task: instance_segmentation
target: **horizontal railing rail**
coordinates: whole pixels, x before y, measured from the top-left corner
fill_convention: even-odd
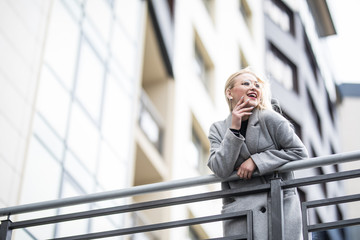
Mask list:
[[[119,190],[55,200],[4,208],[0,209],[0,216],[7,216],[8,220],[1,221],[0,230],[0,240],[9,238],[2,238],[5,236],[9,237],[12,230],[76,220],[109,215],[183,204],[244,195],[253,194],[261,192],[270,192],[272,201],[271,210],[271,216],[282,211],[282,190],[288,188],[305,186],[309,185],[360,177],[360,170],[354,170],[283,181],[280,179],[275,178],[269,183],[250,188],[224,190],[201,193],[193,195],[170,198],[137,203],[126,205],[85,211],[14,222],[9,221],[12,215],[51,209],[55,209],[63,207],[96,202],[162,191],[166,191],[215,183],[226,181],[238,180],[239,178],[235,173],[225,180],[212,175],[198,177],[145,185]],[[216,215],[203,218],[198,218],[191,221],[184,220],[165,223],[146,225],[142,227],[137,227],[97,233],[92,233],[70,237],[60,238],[58,239],[92,239],[100,237],[115,236],[126,234],[133,231],[154,231],[158,229],[164,229],[201,223],[201,222],[220,221],[226,216]],[[360,150],[355,152],[341,153],[328,156],[306,159],[299,161],[290,162],[276,169],[274,177],[279,172],[284,172],[335,164],[343,163],[360,159]],[[353,220],[344,220],[337,223],[331,223],[319,225],[308,225],[304,221],[304,235],[312,231],[316,231],[319,229],[330,229],[345,226],[359,224],[359,219]],[[272,232],[277,235],[275,239],[282,239],[282,222],[278,218],[271,218],[273,228]],[[355,195],[353,198],[323,200],[320,204],[337,204],[341,201],[358,200]],[[306,209],[316,207],[318,202],[307,202],[302,204],[303,213],[306,217]],[[251,239],[251,231],[248,229],[248,235],[245,239]]]
[[[155,192],[179,189],[183,188],[203,185],[227,181],[233,181],[240,178],[234,173],[228,179],[222,179],[214,175],[215,174],[210,175],[184,179],[169,181],[137,186],[129,188],[85,195],[41,202],[37,203],[26,204],[18,206],[9,207],[0,209],[0,216],[4,216],[30,212],[75,205],[108,200]],[[327,156],[318,157],[289,162],[273,171],[286,172],[321,166],[343,163],[358,160],[360,159],[360,151],[352,151],[354,152],[340,153]]]

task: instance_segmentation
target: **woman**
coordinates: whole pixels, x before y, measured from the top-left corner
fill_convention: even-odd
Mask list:
[[[235,73],[228,78],[225,87],[225,94],[231,114],[223,121],[214,123],[210,128],[209,139],[211,144],[210,155],[208,163],[209,168],[220,178],[228,178],[235,170],[240,180],[222,183],[222,189],[249,187],[269,182],[274,169],[288,162],[308,157],[306,148],[295,133],[291,125],[283,116],[272,109],[269,89],[264,81],[248,68]],[[252,210],[253,216],[253,233],[254,239],[263,240],[269,238],[268,211],[269,200],[267,192],[252,195],[224,199],[222,213],[246,210]],[[300,203],[296,189],[286,189],[284,193],[284,231],[285,239],[301,240],[301,220]],[[246,221],[242,219],[224,221],[224,237],[246,233]],[[293,179],[293,172],[279,174],[283,180]],[[254,171],[258,172],[261,176],[252,178]]]

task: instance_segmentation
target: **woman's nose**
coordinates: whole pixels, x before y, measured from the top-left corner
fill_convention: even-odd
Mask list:
[[[255,90],[257,89],[256,85],[255,87],[256,83],[252,83],[251,82],[250,89]]]

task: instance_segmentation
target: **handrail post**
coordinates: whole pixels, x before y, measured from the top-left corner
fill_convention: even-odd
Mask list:
[[[279,176],[277,172],[275,172],[273,177],[270,181],[271,190],[270,191],[271,204],[270,209],[271,214],[270,219],[270,239],[275,240],[282,240],[284,236],[284,230],[283,225],[284,227],[283,210],[283,195],[281,185],[282,180]]]
[[[9,220],[5,220],[1,221],[0,228],[0,240],[11,240],[12,230],[11,231],[10,227],[12,223],[11,220],[7,219]]]

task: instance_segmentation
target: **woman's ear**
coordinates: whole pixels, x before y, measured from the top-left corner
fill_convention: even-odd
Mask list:
[[[228,88],[226,91],[226,97],[230,100],[234,99],[233,98],[231,95],[231,90]]]

